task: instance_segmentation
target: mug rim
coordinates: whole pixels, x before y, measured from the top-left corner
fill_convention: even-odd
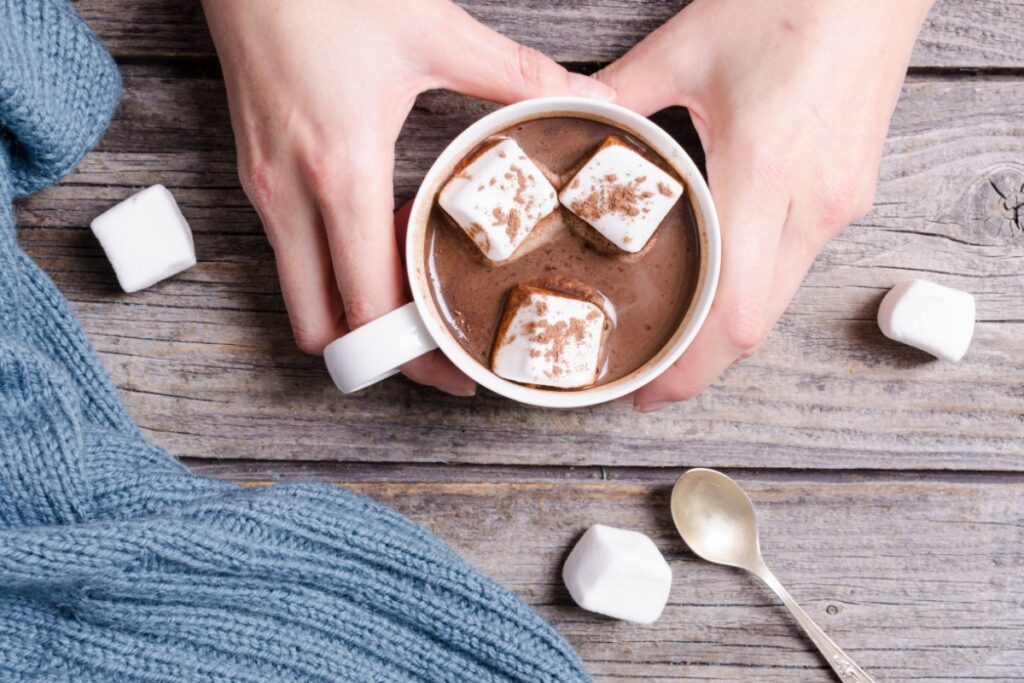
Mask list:
[[[420,185],[411,208],[405,246],[406,269],[414,302],[428,332],[442,352],[463,372],[480,385],[515,401],[541,407],[566,408],[583,407],[611,401],[634,392],[660,375],[674,363],[690,345],[706,319],[717,287],[721,257],[721,237],[717,213],[707,184],[696,165],[680,144],[658,125],[633,111],[612,103],[579,97],[554,96],[526,100],[497,109],[474,122],[447,145],[431,166]],[[700,261],[698,277],[689,306],[672,336],[652,358],[625,376],[608,383],[576,390],[563,390],[531,387],[503,379],[470,355],[445,325],[430,290],[429,276],[425,270],[426,229],[435,196],[456,165],[476,146],[490,136],[519,122],[556,116],[570,116],[597,120],[624,129],[644,142],[663,158],[683,179],[696,224]]]

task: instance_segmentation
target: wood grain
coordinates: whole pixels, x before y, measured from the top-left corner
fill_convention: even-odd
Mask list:
[[[537,48],[564,62],[601,62],[615,59],[689,3],[684,0],[576,0],[553,3],[546,0],[458,0],[478,20],[520,42]],[[939,0],[925,24],[911,64],[919,68],[1019,68],[1024,66],[1024,5],[1002,0]],[[211,57],[214,50],[205,26],[199,0],[136,0],[128,4],[118,0],[75,0],[78,9],[114,54],[122,58]]]
[[[1024,4],[999,0],[939,0],[924,27],[886,149],[876,205],[870,215],[828,246],[762,352],[732,370],[699,399],[657,415],[641,417],[622,404],[568,412],[524,408],[488,394],[471,400],[448,398],[396,378],[348,399],[336,393],[319,360],[301,355],[291,341],[270,251],[236,177],[232,140],[220,78],[198,0],[78,0],[74,3],[122,63],[126,94],[105,140],[66,181],[18,205],[21,242],[67,294],[130,408],[150,436],[198,472],[252,486],[313,480],[348,486],[396,508],[432,529],[475,565],[511,588],[556,625],[578,649],[598,682],[703,680],[784,683],[831,680],[830,673],[771,594],[745,574],[696,561],[674,533],[666,508],[671,483],[688,465],[731,467],[758,506],[768,562],[813,617],[877,679],[968,682],[1024,680],[1024,574],[1024,353],[1024,118]],[[654,538],[674,568],[671,603],[656,627],[632,627],[575,608],[558,577],[565,554],[584,529],[597,522],[644,531]],[[474,16],[512,37],[581,67],[615,58],[687,3],[683,0],[574,0],[567,2],[476,0],[463,3]],[[158,182],[170,186],[194,229],[200,265],[135,296],[122,294],[87,225],[95,215],[143,186]],[[977,296],[979,323],[973,347],[960,365],[943,364],[881,338],[873,319],[878,300],[894,282],[917,275],[963,288]],[[411,197],[426,169],[451,138],[490,107],[457,96],[430,92],[419,99],[397,148],[396,199]],[[699,160],[702,155],[685,112],[671,109],[657,118]]]
[[[1024,120],[1019,117],[1024,81],[993,77],[968,81],[914,76],[906,84],[883,160],[877,204],[868,217],[828,246],[762,352],[727,373],[712,390],[684,406],[641,417],[622,404],[564,413],[522,407],[488,394],[471,400],[447,398],[396,379],[347,399],[336,393],[318,359],[301,356],[292,345],[268,246],[236,179],[230,130],[219,82],[214,76],[143,66],[125,68],[126,98],[106,139],[65,182],[21,204],[22,243],[67,293],[135,415],[155,440],[179,456],[483,463],[676,465],[683,461],[719,466],[1019,470],[1024,423],[1024,364],[1018,343],[1024,333],[1024,237],[997,188],[1011,198],[1024,182]],[[141,186],[157,182],[172,188],[195,232],[200,264],[187,273],[136,295],[122,295],[86,224],[92,217]],[[980,321],[970,354],[958,365],[940,363],[882,338],[873,320],[876,303],[892,283],[919,275],[975,293]],[[398,199],[408,198],[437,152],[487,106],[450,94],[430,93],[420,98],[400,141],[396,173]],[[695,155],[700,153],[684,112],[677,109],[659,118]]]
[[[325,465],[316,473],[289,463],[254,465],[245,473],[236,464],[192,464],[198,470],[253,485],[311,479],[342,484],[394,507],[436,532],[467,560],[516,592],[555,624],[576,647],[597,681],[751,680],[784,683],[831,680],[826,667],[770,592],[750,576],[697,560],[675,534],[668,512],[668,495],[679,470],[605,471],[606,481],[566,471],[562,479],[522,480],[499,469],[468,476],[420,472],[423,482],[377,470],[378,479]],[[794,474],[773,478],[734,472],[758,506],[765,559],[806,610],[877,680],[958,681],[1020,680],[1024,659],[1019,634],[1024,622],[1024,579],[1019,571],[1024,537],[1024,486],[1019,478],[987,477],[970,482],[881,474],[867,478]],[[653,538],[673,568],[674,584],[668,608],[653,627],[641,627],[606,619],[575,608],[560,579],[560,566],[576,538],[594,522],[642,531]]]

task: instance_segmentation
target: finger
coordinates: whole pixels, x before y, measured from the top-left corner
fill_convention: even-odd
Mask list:
[[[871,170],[861,178],[861,183],[837,186],[819,171],[808,171],[816,174],[796,183],[796,187],[813,188],[794,199],[788,220],[783,230],[779,257],[776,268],[773,306],[777,317],[781,316],[802,283],[814,261],[830,240],[840,233],[851,223],[860,219],[869,211],[874,199],[878,157],[873,155],[867,166]],[[856,162],[849,168],[857,168]]]
[[[392,186],[393,164],[393,149],[387,142],[373,142],[317,160],[306,169],[325,226],[337,284],[349,326],[354,329],[366,324],[399,307],[403,302],[403,279],[394,228]]]
[[[452,362],[439,350],[434,350],[402,366],[402,373],[410,379],[420,384],[431,386],[454,396],[465,397],[475,396],[476,390],[476,383],[456,368]]]
[[[672,105],[690,105],[689,94],[696,89],[696,85],[703,76],[703,61],[686,36],[688,25],[688,15],[685,9],[650,34],[620,58],[595,74],[595,78],[611,86],[616,91],[616,102],[646,116]]]
[[[810,213],[805,206],[794,205],[783,229],[771,290],[772,294],[769,304],[770,314],[775,321],[783,315],[805,278],[817,255],[828,242],[829,236],[825,230],[817,229]]]
[[[731,144],[712,154],[708,160],[709,183],[718,207],[722,231],[722,265],[718,288],[712,307],[700,332],[682,357],[660,377],[636,393],[634,404],[638,410],[646,412],[660,409],[673,402],[689,399],[707,387],[736,360],[752,354],[763,341],[774,320],[770,315],[770,289],[775,273],[775,263],[782,229],[788,213],[788,203],[778,184],[766,181],[759,182],[752,176],[749,156],[740,144]]]
[[[453,363],[441,352],[436,350],[402,366],[402,372],[409,378],[418,383],[436,387],[447,393],[458,396],[475,396],[476,384],[455,367]],[[405,203],[396,213],[394,218],[397,243],[402,246],[405,242],[412,202]],[[407,290],[406,294],[408,299],[410,294]]]
[[[312,156],[317,161],[306,169],[307,177],[313,187],[319,210],[324,222],[338,290],[344,307],[346,322],[353,329],[367,324],[404,304],[404,277],[398,252],[393,213],[393,141],[369,135],[354,135],[350,139],[359,140],[363,146],[331,158]],[[470,395],[476,390],[473,382],[439,360],[427,358],[422,361],[409,364],[408,369],[412,379],[457,395]]]
[[[301,182],[292,175],[279,182],[262,179],[259,191],[253,193],[251,180],[246,182],[247,191],[257,209],[273,247],[282,292],[296,344],[307,353],[320,354],[326,345],[347,331],[341,298],[335,286],[329,246],[312,197]]]
[[[551,95],[574,95],[611,101],[615,91],[609,86],[587,76],[571,73],[541,52],[522,45],[479,23],[460,8],[451,3],[448,15],[441,18],[451,42],[438,46],[430,61],[431,72],[443,87],[473,96],[505,104],[535,97]]]

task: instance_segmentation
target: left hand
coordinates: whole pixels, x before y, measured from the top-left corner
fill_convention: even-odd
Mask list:
[[[447,88],[467,95],[508,103],[543,95],[570,94],[611,99],[611,88],[579,74],[571,74],[548,57],[496,33],[447,0],[305,0],[294,2],[267,0],[204,0],[204,7],[224,73],[242,186],[258,211],[275,254],[283,296],[298,347],[318,355],[330,341],[403,305],[405,280],[394,223],[393,180],[396,139],[418,93],[435,88]],[[473,395],[476,385],[438,351],[407,362],[402,369],[409,378],[459,396]]]
[[[742,0],[697,0],[596,76],[616,89],[617,101],[646,115],[672,105],[687,106],[706,153],[708,181],[721,219],[723,242],[722,272],[712,310],[693,344],[673,367],[634,395],[634,405],[641,411],[656,410],[698,394],[734,362],[755,353],[791,300],[818,252],[845,226],[863,216],[872,205],[883,144],[917,34],[932,0],[797,0],[769,2]]]

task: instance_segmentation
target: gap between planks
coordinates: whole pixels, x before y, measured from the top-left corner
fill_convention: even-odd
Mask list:
[[[229,460],[185,457],[179,460],[195,473],[245,484],[295,483],[313,481],[331,483],[381,482],[398,483],[442,482],[449,483],[590,483],[671,484],[690,467],[633,467],[588,465],[576,466],[443,464],[405,462],[387,463],[364,461]],[[832,484],[946,484],[1001,485],[1024,484],[1024,472],[972,470],[931,470],[927,469],[893,470],[869,468],[828,469],[798,468],[730,467],[719,470],[738,479],[765,482],[816,482]]]

